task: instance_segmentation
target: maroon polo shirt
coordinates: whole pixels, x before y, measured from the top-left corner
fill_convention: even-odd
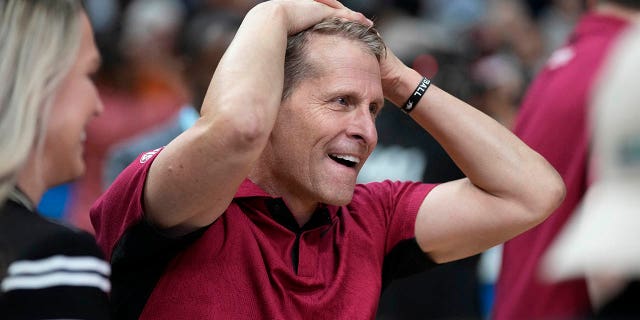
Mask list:
[[[522,140],[548,160],[562,176],[567,188],[566,200],[545,222],[505,243],[501,271],[497,284],[493,318],[497,320],[530,319],[568,319],[581,318],[590,313],[590,304],[584,279],[551,284],[543,282],[539,275],[541,259],[582,199],[588,185],[587,175],[590,134],[588,126],[588,113],[592,89],[597,83],[597,76],[610,48],[618,36],[629,23],[617,18],[590,13],[580,20],[566,46],[554,53],[545,67],[533,82],[526,95],[514,131]]]
[[[391,279],[423,270],[434,264],[419,248],[414,237],[415,219],[421,203],[433,186],[419,183],[382,182],[356,186],[352,202],[344,207],[321,205],[306,224],[300,228],[280,197],[272,197],[248,180],[244,181],[226,212],[211,225],[179,239],[166,238],[146,223],[141,202],[142,191],[148,169],[158,150],[143,155],[127,168],[92,208],[91,217],[99,244],[112,262],[112,298],[117,318],[163,319],[374,319],[382,287]]]

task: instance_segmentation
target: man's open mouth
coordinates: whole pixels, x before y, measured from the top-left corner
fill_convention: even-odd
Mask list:
[[[352,168],[356,167],[359,163],[360,159],[354,156],[348,155],[333,154],[329,154],[329,157],[336,162],[347,167]]]

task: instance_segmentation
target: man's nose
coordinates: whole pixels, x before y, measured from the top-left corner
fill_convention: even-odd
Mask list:
[[[347,133],[350,136],[360,141],[368,146],[377,143],[377,131],[375,125],[375,119],[371,113],[368,105],[364,106],[359,106],[356,110],[352,115],[349,125]]]

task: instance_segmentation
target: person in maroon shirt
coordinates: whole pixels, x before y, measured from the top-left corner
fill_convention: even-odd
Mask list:
[[[91,216],[99,243],[112,263],[112,298],[117,318],[166,319],[338,319],[373,319],[381,291],[389,280],[442,263],[473,255],[508,239],[544,220],[563,201],[565,185],[549,163],[491,118],[438,88],[389,52],[369,20],[334,0],[264,1],[249,12],[216,69],[196,124],[164,147],[144,154],[129,166],[92,208]],[[356,176],[377,143],[375,119],[387,98],[438,139],[467,177],[435,186],[412,182],[386,182],[356,185]]]
[[[493,318],[497,320],[526,319],[571,319],[589,316],[591,308],[586,280],[582,279],[552,283],[541,280],[541,259],[576,208],[586,192],[591,179],[588,174],[588,163],[591,135],[588,125],[588,113],[592,90],[598,78],[600,68],[617,38],[640,11],[640,0],[611,1],[590,1],[591,12],[586,13],[579,22],[567,44],[553,54],[540,74],[536,77],[524,99],[514,131],[526,143],[545,157],[561,174],[567,187],[567,197],[561,206],[545,222],[505,243],[501,270],[497,284]]]

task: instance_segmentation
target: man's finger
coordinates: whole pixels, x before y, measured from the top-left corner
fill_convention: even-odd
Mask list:
[[[343,4],[336,0],[313,0],[315,1],[337,9],[345,8],[345,6]]]
[[[343,8],[335,11],[335,16],[341,18],[351,21],[355,21],[367,26],[373,26],[374,24],[371,20],[365,17],[362,13],[354,11],[348,8],[345,7]]]

